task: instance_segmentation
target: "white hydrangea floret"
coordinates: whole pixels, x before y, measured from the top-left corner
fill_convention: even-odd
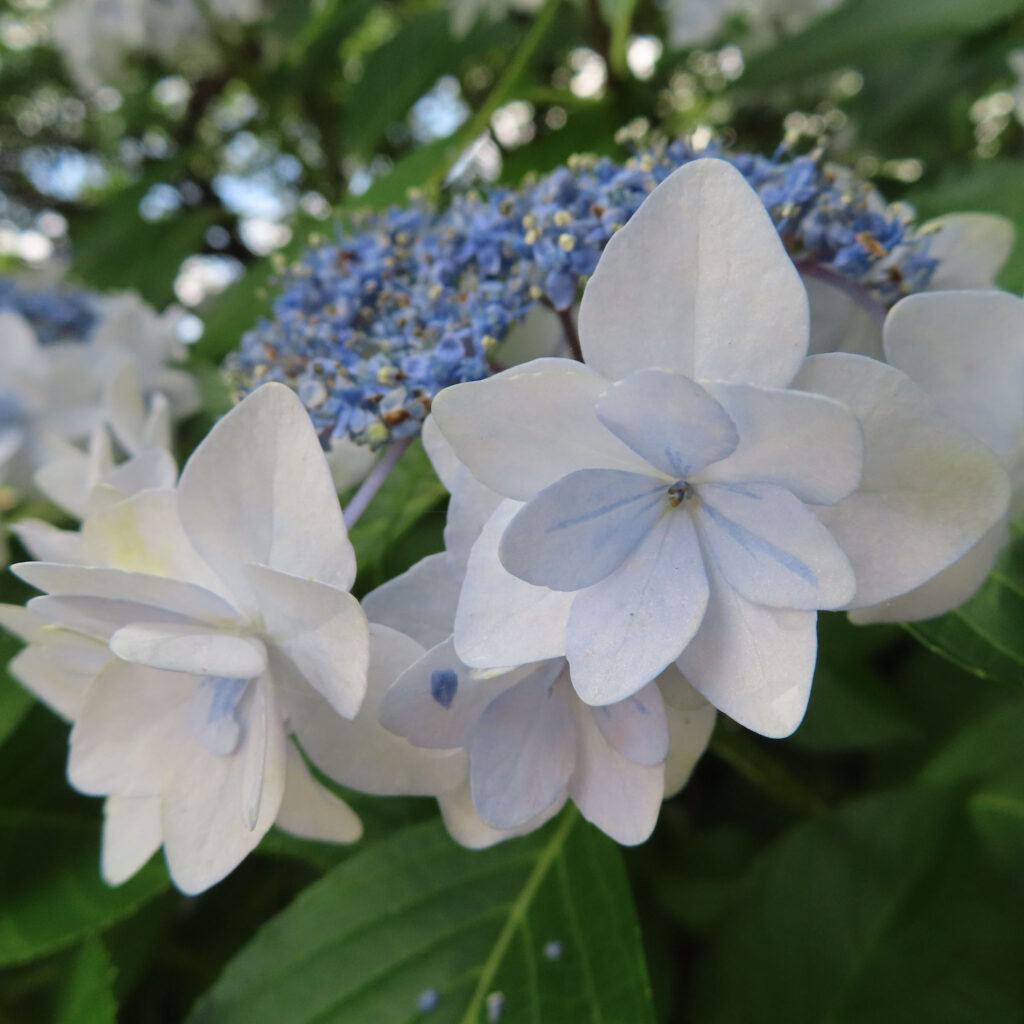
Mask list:
[[[505,498],[472,551],[456,619],[455,647],[465,663],[481,669],[567,655],[576,692],[590,705],[612,704],[636,693],[674,662],[697,690],[732,718],[767,735],[782,736],[796,728],[806,707],[816,655],[816,610],[858,607],[911,590],[964,554],[1005,512],[1008,487],[1004,473],[984,446],[942,419],[904,374],[861,356],[831,355],[805,361],[808,339],[807,295],[758,197],[725,161],[701,160],[679,169],[658,187],[608,246],[583,296],[579,330],[586,364],[541,359],[482,381],[448,388],[433,403],[436,422],[460,460],[479,481]],[[510,617],[502,592],[504,572],[546,590],[545,601]],[[878,438],[873,424],[887,413],[903,420],[907,431]],[[888,471],[917,466],[904,480]]]
[[[90,515],[82,530],[91,564],[22,563],[14,571],[49,595],[31,600],[28,610],[53,626],[104,642],[114,657],[89,684],[74,720],[68,778],[81,791],[114,799],[117,812],[107,816],[104,861],[120,865],[115,877],[126,877],[163,843],[174,882],[185,892],[200,892],[230,872],[274,823],[300,835],[346,842],[359,837],[360,823],[348,807],[314,781],[290,738],[290,704],[313,690],[336,716],[355,717],[366,690],[369,644],[366,618],[349,592],[356,566],[324,455],[307,414],[294,393],[272,383],[257,390],[217,424],[191,457],[175,490],[149,490]],[[144,842],[126,822],[146,824]]]
[[[366,596],[363,605],[372,621],[399,630],[420,646],[418,655],[394,674],[392,687],[377,698],[381,724],[427,753],[450,756],[450,772],[434,789],[450,832],[462,844],[478,848],[537,828],[572,800],[587,819],[623,844],[645,841],[655,826],[662,800],[681,789],[706,745],[715,721],[715,710],[688,685],[674,666],[629,699],[597,709],[583,702],[573,688],[566,658],[555,657],[484,672],[473,671],[455,652],[451,634],[469,549],[501,498],[475,481],[454,459],[431,419],[424,427],[424,443],[441,478],[452,493],[444,553],[428,557]],[[543,590],[509,577],[522,599],[543,601]],[[348,785],[352,781],[313,749],[308,750],[319,767]],[[502,604],[503,593],[494,595],[497,613],[516,614],[516,606]]]

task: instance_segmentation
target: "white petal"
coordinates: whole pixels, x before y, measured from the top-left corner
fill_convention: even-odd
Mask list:
[[[810,357],[797,380],[797,387],[831,396],[849,406],[860,419],[865,439],[865,459],[861,487],[836,505],[818,510],[819,516],[842,547],[856,570],[857,592],[849,607],[875,605],[916,588],[962,556],[1005,515],[1009,498],[1009,481],[991,452],[943,415],[911,380],[896,369],[863,357],[835,354]]]
[[[516,836],[526,834],[539,828],[561,811],[567,799],[566,790],[539,815],[515,829],[502,830],[491,827],[480,817],[473,805],[470,786],[468,782],[438,798],[445,824],[453,838],[463,846],[473,849],[482,849]]]
[[[381,700],[380,721],[385,728],[421,747],[433,749],[450,749],[468,746],[475,728],[483,712],[496,697],[531,674],[531,668],[521,668],[479,680],[459,659],[449,638],[426,653],[400,675]],[[551,682],[565,664],[560,659],[548,664],[555,666]]]
[[[0,603],[0,627],[27,643],[33,642],[38,636],[43,623],[38,616],[24,606]]]
[[[15,574],[36,588],[55,595],[86,596],[142,604],[174,614],[216,622],[237,620],[237,611],[204,587],[148,574],[113,569],[71,566],[53,563],[29,562],[17,564],[11,567]]]
[[[601,425],[594,410],[597,398],[608,387],[608,381],[582,364],[566,359],[541,359],[504,372],[484,381],[458,384],[439,392],[432,407],[432,418],[457,455],[479,481],[499,494],[518,500],[526,500],[567,474],[586,467],[643,471],[646,463]]]
[[[863,624],[878,622],[905,622],[931,618],[948,612],[967,601],[988,578],[1000,553],[1011,537],[1006,519],[997,524],[961,558],[914,590],[885,602],[851,611],[849,617],[854,623]]]
[[[931,398],[944,414],[993,449],[1009,469],[1024,446],[1024,299],[998,291],[926,292],[903,300],[890,312],[885,325],[885,349],[888,362],[907,374]]]
[[[717,714],[715,709],[689,684],[674,665],[657,679],[657,684],[663,695],[669,734],[669,747],[665,763],[665,799],[672,797],[685,786],[694,768],[706,749],[714,729]]]
[[[311,687],[321,693],[338,714],[350,719],[356,714],[365,694],[369,653],[368,622],[357,600],[347,592],[317,581],[305,579],[262,566],[246,566],[246,577],[254,595],[263,620],[266,637],[277,653],[288,660]]]
[[[141,440],[143,451],[139,454],[145,454],[145,450],[155,449],[169,451],[173,444],[173,418],[171,402],[162,392],[155,392],[150,396],[146,418],[144,422]]]
[[[95,448],[88,455],[68,444],[69,451],[64,455],[45,462],[34,474],[33,483],[48,499],[78,520],[84,519],[88,511],[90,493],[105,472],[109,471],[110,465],[97,467],[95,463]],[[102,429],[98,434],[106,439],[107,451],[109,455],[109,436]],[[48,439],[47,443],[52,445],[55,439]]]
[[[480,483],[458,459],[453,449],[438,427],[432,415],[424,423],[422,435],[424,447],[441,481],[451,494],[444,534],[446,554],[453,571],[460,578],[464,573],[470,549],[480,534],[484,525],[502,500],[501,495]],[[427,646],[439,641],[439,637]]]
[[[32,557],[40,561],[76,564],[82,562],[82,537],[78,531],[62,530],[42,520],[28,518],[9,525],[10,530],[16,536]]]
[[[517,828],[539,815],[560,797],[573,771],[576,758],[576,729],[570,704],[571,692],[565,685],[552,685],[548,673],[541,671],[501,694],[488,706],[481,717],[469,748],[471,785],[474,805],[485,822],[498,829]]]
[[[682,509],[666,514],[616,572],[595,586],[576,595],[568,623],[566,646],[575,690],[584,701],[594,705],[614,703],[635,694],[673,661],[695,634],[704,616],[708,598],[708,585],[701,552],[691,516]]]
[[[259,564],[349,590],[355,575],[355,560],[327,464],[308,414],[296,395],[284,385],[273,383],[262,386],[216,424],[186,464],[178,487],[180,515],[189,538],[206,561],[243,601],[249,596],[244,564]]]
[[[655,369],[638,371],[615,383],[598,398],[597,415],[607,428],[657,469],[675,479],[685,479],[695,472],[730,455],[740,441],[736,427],[725,410],[705,389],[681,373]]]
[[[378,720],[382,699],[393,682],[426,652],[413,640],[384,626],[372,625],[369,686],[364,704],[354,720],[349,721],[336,715],[318,694],[306,687],[301,691],[289,690],[286,696],[292,727],[303,749],[318,768],[340,784],[359,791],[381,795],[439,795],[459,784],[469,770],[463,751],[436,751],[417,748],[401,737],[385,729]]]
[[[608,744],[594,720],[600,712],[577,703],[576,710],[577,734],[577,752],[576,765],[569,786],[570,795],[585,818],[617,841],[625,845],[636,845],[646,840],[654,829],[664,794],[664,769],[661,763],[654,765],[637,764],[618,753]]]
[[[836,401],[808,393],[711,382],[704,386],[724,407],[738,429],[740,440],[738,448],[727,458],[708,467],[701,473],[701,479],[725,483],[756,481],[777,484],[788,489],[802,501],[819,504],[831,504],[850,494],[859,484],[863,460],[863,438],[859,423],[848,409]]]
[[[638,764],[655,765],[664,762],[668,747],[668,730],[662,698],[657,686],[652,683],[625,700],[593,709],[593,717],[605,740],[611,747],[628,760]]]
[[[882,359],[882,325],[878,316],[861,305],[849,294],[837,286],[813,277],[805,276],[803,280],[809,299],[811,319],[811,333],[809,354],[832,352],[847,352]]]
[[[0,311],[0,338],[2,342],[0,349],[0,363],[7,372],[35,369],[43,357],[33,329],[26,319],[11,310]]]
[[[100,642],[106,647],[112,635],[126,625],[142,621],[157,622],[180,625],[188,624],[194,628],[200,627],[196,620],[171,613],[164,613],[158,608],[133,602],[90,597],[68,596],[45,596],[29,600],[27,607],[47,625],[60,627]]]
[[[188,726],[188,706],[198,683],[198,679],[114,661],[90,686],[71,734],[67,778],[76,789],[93,795],[156,796],[163,792],[175,762],[183,753],[183,746],[202,748],[191,736]]]
[[[164,796],[162,826],[168,867],[175,885],[186,894],[199,893],[224,878],[253,850],[278,816],[285,786],[286,740],[269,682],[265,678],[250,687],[242,705],[243,735],[241,747],[231,756],[212,755],[191,733],[184,731]]]
[[[156,797],[129,797],[111,796],[104,802],[104,819],[102,841],[101,868],[103,878],[110,885],[121,885],[143,867],[159,849],[162,843],[160,798]]]
[[[806,292],[761,201],[739,172],[722,160],[703,159],[675,171],[649,196],[626,225],[612,236],[585,291],[580,312],[580,335],[586,362],[603,375],[619,379],[638,369],[653,367],[676,370],[694,379],[717,379],[783,387],[791,381],[807,351],[808,311]]]
[[[460,578],[464,576],[470,552],[487,522],[504,499],[501,495],[480,483],[475,479],[466,467],[462,466],[459,471],[458,482],[450,497],[444,534],[446,556],[453,574]]]
[[[144,449],[143,436],[146,417],[145,403],[138,365],[135,360],[129,359],[123,361],[105,387],[104,402],[108,419],[120,445],[129,453],[135,455]]]
[[[696,511],[697,527],[710,556],[732,587],[749,600],[773,607],[807,610],[840,607],[851,599],[856,586],[852,568],[842,549],[814,515],[792,493],[773,484],[750,483],[746,484],[700,484]]]
[[[266,650],[262,642],[254,637],[219,633],[211,629],[204,631],[191,623],[178,624],[141,621],[130,624],[116,631],[110,639],[110,649],[123,660],[163,670],[234,679],[251,679],[262,674],[266,668]]]
[[[286,776],[284,793],[275,823],[277,827],[302,838],[329,842],[352,843],[361,837],[363,829],[360,819],[347,804],[314,779],[297,749],[289,742],[286,746]]]
[[[66,720],[73,721],[80,713],[92,676],[70,670],[55,660],[45,647],[32,645],[23,649],[10,661],[7,667],[9,674],[40,700]]]
[[[812,682],[817,649],[816,612],[778,610],[749,602],[731,587],[713,565],[709,564],[711,594],[705,621],[676,663],[689,682],[714,706],[748,728],[769,737],[783,737],[793,732],[804,716]]]
[[[336,492],[343,493],[355,487],[364,480],[380,457],[379,452],[374,452],[366,445],[357,444],[346,437],[332,440],[326,457]]]
[[[363,599],[363,607],[370,621],[388,626],[413,638],[425,647],[432,647],[451,635],[459,594],[458,582],[451,572],[446,555],[442,553],[428,556],[415,564],[410,569],[367,594]]]
[[[424,420],[421,433],[423,446],[438,477],[449,493],[455,489],[462,464],[451,445],[439,428],[435,417],[431,414]]]
[[[936,218],[920,226],[919,232],[933,232],[928,251],[929,256],[939,261],[928,286],[932,290],[980,288],[993,288],[999,272],[1012,252],[1015,239],[1015,230],[1012,222],[1000,216],[983,213],[959,213]]]
[[[177,469],[173,456],[166,450],[155,448],[132,457],[104,475],[104,482],[113,487],[124,497],[131,497],[142,491],[155,489],[168,490],[174,488],[177,478]]]
[[[579,470],[547,487],[520,510],[503,534],[498,554],[507,571],[532,584],[567,591],[581,590],[602,580],[619,567],[655,525],[668,507],[668,483],[653,476],[615,470]]]
[[[479,669],[523,664],[564,656],[566,629],[574,594],[531,585],[507,572],[498,556],[499,541],[507,526],[523,505],[507,500],[494,513],[471,551],[455,617],[455,643],[457,652],[465,664]]]
[[[232,597],[224,583],[201,557],[185,534],[178,511],[177,494],[172,490],[146,490],[125,500],[111,488],[103,487],[93,491],[92,510],[82,529],[83,546],[82,557],[88,564],[180,580],[199,586],[230,601]]]

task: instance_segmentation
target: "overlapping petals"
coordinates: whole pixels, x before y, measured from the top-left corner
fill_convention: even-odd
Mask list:
[[[351,810],[316,784],[293,748],[288,706],[319,700],[331,718],[356,716],[366,691],[369,641],[365,615],[347,589],[356,568],[324,457],[300,401],[284,387],[269,386],[255,393],[216,426],[186,466],[177,490],[145,490],[90,513],[81,532],[79,564],[25,563],[15,571],[48,594],[30,602],[28,614],[103,650],[74,713],[69,778],[79,789],[116,800],[106,818],[112,850],[108,877],[121,879],[155,843],[162,841],[174,881],[186,892],[201,891],[231,871],[275,822],[302,835],[351,841],[361,831]],[[135,818],[145,827],[146,842],[130,842],[128,836]],[[52,657],[47,646],[34,639],[30,648]]]

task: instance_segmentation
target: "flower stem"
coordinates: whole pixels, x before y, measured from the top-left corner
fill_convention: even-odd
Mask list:
[[[353,496],[351,501],[344,510],[344,520],[347,529],[351,530],[386,481],[388,477],[415,438],[405,438],[392,443],[389,449],[374,467]]]
[[[708,748],[747,781],[777,802],[802,815],[819,816],[828,809],[826,802],[770,753],[745,730],[721,717]]]
[[[532,60],[552,25],[562,0],[546,0],[545,4],[537,14],[527,34],[507,65],[505,70],[481,106],[462,130],[457,135],[436,172],[428,178],[424,186],[425,191],[432,192],[442,184],[468,145],[488,130],[494,111],[508,100],[519,79]]]

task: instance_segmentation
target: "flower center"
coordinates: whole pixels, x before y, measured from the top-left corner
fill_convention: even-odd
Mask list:
[[[668,498],[669,504],[673,507],[677,507],[685,501],[689,499],[696,499],[696,493],[693,487],[688,482],[680,480],[668,488]]]

